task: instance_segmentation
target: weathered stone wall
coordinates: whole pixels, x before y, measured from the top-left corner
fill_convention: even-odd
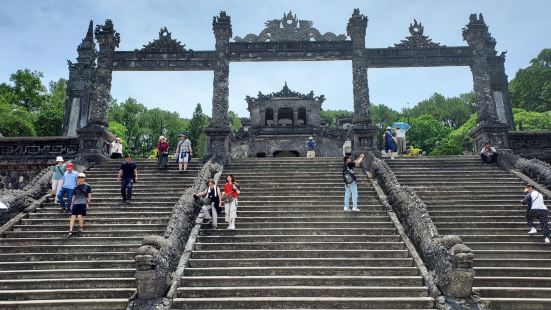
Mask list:
[[[224,159],[220,157],[208,161],[199,172],[192,186],[186,190],[174,207],[167,227],[163,236],[154,235],[146,236],[141,247],[137,251],[135,259],[136,263],[136,270],[137,292],[130,300],[128,309],[170,309],[172,298],[166,296],[174,281],[178,283],[179,279],[174,278],[177,267],[189,236],[195,224],[195,220],[200,211],[201,201],[193,199],[193,194],[205,189],[207,180],[221,174],[224,166]]]
[[[551,131],[508,131],[508,139],[510,144],[510,148],[518,155],[525,158],[536,158],[545,161],[551,161]]]
[[[0,163],[0,190],[5,189],[21,189],[27,185],[31,179],[32,179],[41,171],[50,165],[39,163],[35,164],[31,163],[17,163],[13,164],[9,163]]]
[[[286,150],[289,151],[298,151],[300,157],[305,157],[307,150],[306,145],[309,135],[306,134],[302,135],[287,135],[283,136],[275,135],[270,135],[252,136],[232,141],[231,148],[232,158],[238,158],[257,157],[257,154],[264,153],[267,157],[271,156],[276,151]],[[316,143],[316,156],[321,157],[338,157],[342,156],[342,147],[344,139],[314,136]]]

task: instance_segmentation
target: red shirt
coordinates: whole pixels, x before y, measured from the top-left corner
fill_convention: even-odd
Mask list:
[[[234,190],[234,185],[236,189],[238,185],[235,183],[231,184],[227,182],[226,182],[224,186],[224,191],[227,196],[232,196],[230,197],[237,198],[238,196],[238,194],[236,190]]]
[[[169,145],[167,142],[159,142],[157,145],[158,151],[160,154],[167,153],[168,153]]]

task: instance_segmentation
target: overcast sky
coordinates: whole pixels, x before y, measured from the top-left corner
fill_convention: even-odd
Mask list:
[[[212,30],[212,17],[223,9],[231,16],[233,35],[242,37],[249,33],[258,34],[264,27],[264,21],[279,18],[291,9],[298,19],[311,20],[319,31],[346,34],[346,25],[355,7],[369,18],[366,40],[367,47],[375,48],[392,46],[409,35],[408,27],[414,18],[424,24],[424,33],[435,41],[448,46],[465,46],[460,30],[467,24],[470,13],[482,13],[491,33],[496,40],[498,53],[507,49],[506,72],[510,79],[544,48],[551,48],[551,0],[459,0],[453,1],[403,0],[322,1],[306,0],[206,0],[202,1],[124,0],[63,1],[59,0],[1,0],[0,7],[0,82],[7,82],[10,74],[19,69],[30,68],[44,73],[44,82],[68,77],[67,59],[74,61],[77,55],[76,48],[85,35],[89,20],[97,24],[110,17],[121,37],[119,51],[133,50],[157,38],[160,27],[166,26],[174,38],[194,50],[214,50],[215,39]],[[313,90],[316,95],[324,94],[328,100],[322,104],[325,109],[353,109],[351,61],[328,61],[324,62],[266,62],[234,63],[230,65],[230,109],[242,116],[248,116],[244,96],[279,91],[286,80],[291,89],[306,93]],[[119,102],[132,96],[149,108],[157,107],[177,112],[184,117],[190,117],[196,104],[201,103],[206,114],[211,115],[212,72],[114,72],[112,94]],[[386,104],[397,110],[427,98],[435,91],[449,97],[472,91],[472,76],[468,67],[442,67],[438,68],[369,69],[370,102],[377,104]]]

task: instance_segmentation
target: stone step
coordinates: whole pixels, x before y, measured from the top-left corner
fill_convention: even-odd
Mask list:
[[[255,287],[278,286],[325,286],[329,285],[334,286],[370,286],[374,287],[385,286],[412,286],[423,287],[423,280],[421,276],[397,276],[393,277],[381,276],[245,276],[199,276],[195,277],[185,277],[182,279],[186,287],[206,287],[204,286],[217,287],[254,286]]]
[[[142,243],[134,243],[132,244],[118,244],[114,245],[108,244],[98,245],[76,244],[70,245],[66,244],[54,245],[35,245],[27,247],[23,247],[15,245],[0,245],[0,252],[5,254],[10,253],[31,254],[47,252],[48,253],[63,253],[69,251],[83,251],[96,252],[105,251],[122,252],[135,251]]]
[[[242,287],[183,287],[179,288],[177,294],[179,298],[214,298],[237,297],[260,297],[264,296],[281,297],[325,297],[329,296],[336,297],[346,297],[350,298],[357,297],[376,297],[380,296],[391,297],[427,297],[427,291],[425,287],[401,287],[397,286],[381,287],[347,286],[277,286],[261,287],[246,286]]]
[[[164,230],[120,230],[98,231],[87,231],[89,230],[79,233],[78,237],[95,237],[93,238],[102,237],[106,237],[110,238],[117,237],[126,237],[131,236],[135,237],[142,238],[146,235],[154,234],[159,235],[163,235]],[[55,237],[65,236],[68,230],[68,224],[63,231],[6,231],[6,238],[50,238]],[[78,228],[78,225],[74,226]]]
[[[388,235],[395,234],[396,232],[395,228],[370,228],[368,227],[359,229],[353,228],[334,228],[328,229],[306,228],[288,228],[284,229],[278,228],[277,229],[268,227],[261,229],[253,229],[239,228],[237,223],[237,228],[234,230],[210,229],[202,229],[199,235],[202,236],[233,235],[257,235],[261,234],[268,235],[356,235],[360,234],[373,235],[379,234],[384,235]]]
[[[404,309],[413,307],[420,308],[430,308],[434,306],[434,299],[429,297],[367,297],[363,298],[357,297],[355,298],[343,297],[246,297],[242,298],[234,297],[229,297],[225,298],[187,298],[183,299],[179,298],[174,299],[173,309],[232,309],[239,308],[243,309],[262,308],[292,309],[325,308],[356,309],[374,309],[383,308]]]
[[[40,252],[32,253],[32,255],[21,255],[21,253],[0,253],[0,262],[25,262],[48,261],[54,261],[65,260],[69,261],[90,260],[133,260],[136,252],[134,251],[102,252],[79,251],[77,252],[64,252],[54,253]]]
[[[122,278],[111,277],[107,278],[101,278],[97,277],[91,278],[79,277],[77,273],[75,278],[42,279],[16,279],[8,280],[0,279],[0,290],[22,290],[26,289],[30,290],[37,289],[73,289],[96,288],[135,288],[135,281],[134,277]]]
[[[395,249],[397,250],[406,248],[402,242],[276,242],[256,242],[213,243],[199,243],[197,242],[194,249],[203,251],[222,250],[285,250],[289,249],[296,250],[320,250],[343,249],[370,249],[374,250],[379,249]],[[0,250],[4,247],[0,246]]]
[[[68,288],[70,289],[46,289],[26,290],[27,289],[20,290],[0,290],[0,306],[2,305],[1,301],[4,300],[18,301],[27,300],[43,300],[68,299],[72,299],[76,302],[72,306],[68,305],[74,309],[76,305],[82,303],[84,299],[94,299],[98,296],[108,299],[127,299],[135,292],[135,288],[100,288],[78,289]],[[115,308],[102,308],[105,309],[117,309]],[[81,309],[80,304],[77,309]]]
[[[82,244],[91,245],[99,245],[108,244],[112,245],[133,243],[140,244],[143,240],[143,236],[123,237],[87,237],[80,233],[74,233],[79,237],[68,238],[64,235],[58,234],[58,237],[29,238],[0,238],[0,245],[34,246],[37,245],[78,245]]]
[[[464,242],[504,242],[502,241],[511,242],[539,242],[541,238],[541,234],[531,235],[525,234],[527,235],[514,235],[511,234],[507,235],[462,235],[461,238]]]
[[[97,216],[98,217],[92,216],[91,212],[89,217],[87,214],[85,223],[87,227],[95,224],[99,225],[114,224],[112,225],[124,224],[128,225],[133,224],[137,225],[146,224],[163,224],[168,222],[169,217],[151,218],[130,218],[121,216],[117,218],[105,218]],[[65,218],[60,218],[56,219],[50,218],[36,218],[32,217],[27,219],[22,219],[21,223],[28,226],[35,225],[43,225],[48,224],[52,225],[61,224],[68,224],[68,216],[65,216]]]
[[[472,287],[489,286],[512,287],[540,288],[543,287],[551,288],[551,277],[513,277],[485,276],[476,276]]]
[[[145,230],[157,231],[166,229],[166,224],[115,224],[91,224],[85,222],[85,229],[87,232],[98,231],[109,231],[132,230],[140,231]],[[30,225],[14,225],[14,231],[41,231],[46,230],[50,231],[67,232],[69,225],[68,218],[63,224],[52,224],[50,225],[46,224],[40,225],[36,224]]]
[[[8,262],[4,261],[0,262],[0,270],[34,270],[57,269],[79,269],[108,268],[112,269],[117,268],[134,268],[135,260],[106,260],[76,260],[64,261],[66,260],[58,261],[26,261]]]
[[[510,277],[551,277],[551,268],[545,268],[545,267],[532,264],[524,267],[479,267],[475,266],[474,268],[477,275],[478,276]]]
[[[93,207],[88,210],[88,211],[85,219],[109,217],[110,218],[166,218],[171,215],[171,211],[167,207],[166,211],[148,211],[132,212],[125,209],[114,209],[110,208],[100,209]],[[32,217],[34,219],[49,219],[59,217],[59,210],[48,210],[48,212],[38,212],[33,214]]]
[[[375,267],[389,266],[398,267],[414,267],[412,258],[324,258],[247,258],[243,259],[190,259],[187,266],[191,268],[228,267],[301,267],[310,266],[319,267],[323,266],[344,267]]]
[[[510,298],[506,297],[504,298],[484,298],[484,302],[488,305],[489,309],[515,310],[520,309],[526,310],[530,310],[551,309],[551,298]]]
[[[112,269],[102,268],[85,269],[79,268],[77,269],[56,269],[34,270],[18,270],[0,271],[0,279],[7,280],[22,279],[26,280],[31,279],[57,279],[80,278],[104,278],[108,277],[121,278],[132,278],[137,270],[134,268],[119,269],[121,268]]]
[[[390,221],[386,222],[299,222],[256,222],[240,221],[236,223],[237,230],[246,229],[260,229],[264,228],[277,229],[304,229],[309,228],[328,229],[345,227],[350,229],[367,227],[372,228],[394,228],[394,224]],[[218,228],[224,229],[229,225],[224,222],[218,224]],[[210,224],[202,224],[202,228],[210,229]]]
[[[357,242],[399,242],[401,238],[397,235],[341,235],[343,236],[335,235],[325,235],[320,236],[316,235],[236,235],[234,236],[220,235],[218,236],[199,236],[197,241],[201,243],[228,243],[240,241],[241,242],[253,242],[258,240],[262,240],[265,242],[350,242],[348,241]]]
[[[368,250],[364,249],[358,250],[353,249],[353,250],[344,249],[338,250],[333,249],[329,250],[308,250],[295,249],[291,250],[217,250],[207,251],[193,250],[191,257],[194,259],[217,259],[270,258],[356,258],[409,258],[409,253],[406,249],[392,250],[387,249],[379,250]]]
[[[17,309],[23,310],[30,309],[34,310],[41,309],[71,309],[94,310],[117,309],[126,309],[128,302],[128,298],[106,298],[76,299],[70,298],[72,299],[48,299],[42,300],[0,301],[0,308],[5,309]]]
[[[483,250],[481,249],[490,250],[526,250],[539,249],[546,252],[551,256],[551,247],[543,242],[543,237],[541,237],[540,241],[524,242],[470,242],[466,243],[471,249],[476,250]]]
[[[535,266],[547,268],[551,268],[551,257],[547,258],[542,258],[538,259],[534,258],[528,258],[524,259],[516,258],[481,258],[475,258],[475,266],[480,267],[518,267]]]
[[[345,225],[349,223],[362,223],[370,225],[371,222],[375,224],[383,222],[390,222],[388,216],[379,216],[375,215],[365,216],[363,210],[361,215],[353,215],[349,216],[343,212],[343,216],[336,216],[332,217],[328,216],[312,216],[306,212],[300,217],[291,217],[287,216],[283,213],[281,217],[271,216],[263,217],[245,216],[241,216],[242,211],[239,207],[239,223],[263,223],[270,224],[279,222],[294,223],[298,225],[314,222],[326,223],[331,222],[341,223],[341,224]]]
[[[475,250],[474,252],[476,258],[489,259],[499,259],[503,258],[512,259],[527,259],[531,258],[538,259],[546,259],[550,257],[550,253],[548,251],[536,250],[532,249],[526,250],[500,249],[501,250],[488,249],[482,250]]]
[[[183,275],[187,277],[200,276],[242,276],[246,277],[251,276],[296,276],[300,275],[311,276],[387,276],[391,277],[396,276],[413,276],[418,275],[418,269],[415,267],[393,267],[387,266],[383,268],[379,267],[349,266],[345,267],[327,266],[295,266],[289,267],[270,266],[266,267],[228,267],[216,268],[212,267],[208,268],[186,268]]]
[[[477,292],[485,297],[494,298],[542,298],[549,299],[551,295],[551,287],[473,287],[473,291]]]

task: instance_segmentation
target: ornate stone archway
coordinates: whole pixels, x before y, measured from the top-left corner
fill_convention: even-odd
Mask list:
[[[487,139],[500,148],[508,148],[507,131],[514,127],[511,105],[508,92],[508,83],[504,68],[505,52],[498,55],[495,49],[496,42],[489,32],[482,15],[472,14],[462,34],[467,46],[450,47],[433,42],[424,32],[424,27],[415,20],[409,27],[410,36],[389,48],[366,48],[367,17],[355,9],[347,24],[347,34],[322,33],[314,27],[312,21],[299,19],[290,12],[277,19],[267,21],[263,30],[258,34],[232,37],[231,18],[224,11],[213,18],[212,26],[216,42],[214,51],[194,51],[172,38],[172,34],[164,27],[159,33],[159,38],[133,51],[114,51],[121,40],[110,19],[92,31],[93,26],[91,22],[86,36],[78,48],[77,64],[69,62],[70,75],[63,127],[64,135],[90,135],[87,144],[89,149],[104,147],[109,136],[103,133],[107,125],[107,108],[113,71],[213,71],[212,121],[206,130],[208,155],[218,154],[229,158],[230,131],[228,118],[229,62],[263,61],[317,61],[348,60],[352,62],[354,123],[349,132],[356,151],[376,151],[378,143],[378,130],[372,123],[369,110],[368,68],[454,66],[469,66],[472,72],[478,118],[477,126],[472,132],[479,145]],[[100,48],[96,52],[94,37]]]

